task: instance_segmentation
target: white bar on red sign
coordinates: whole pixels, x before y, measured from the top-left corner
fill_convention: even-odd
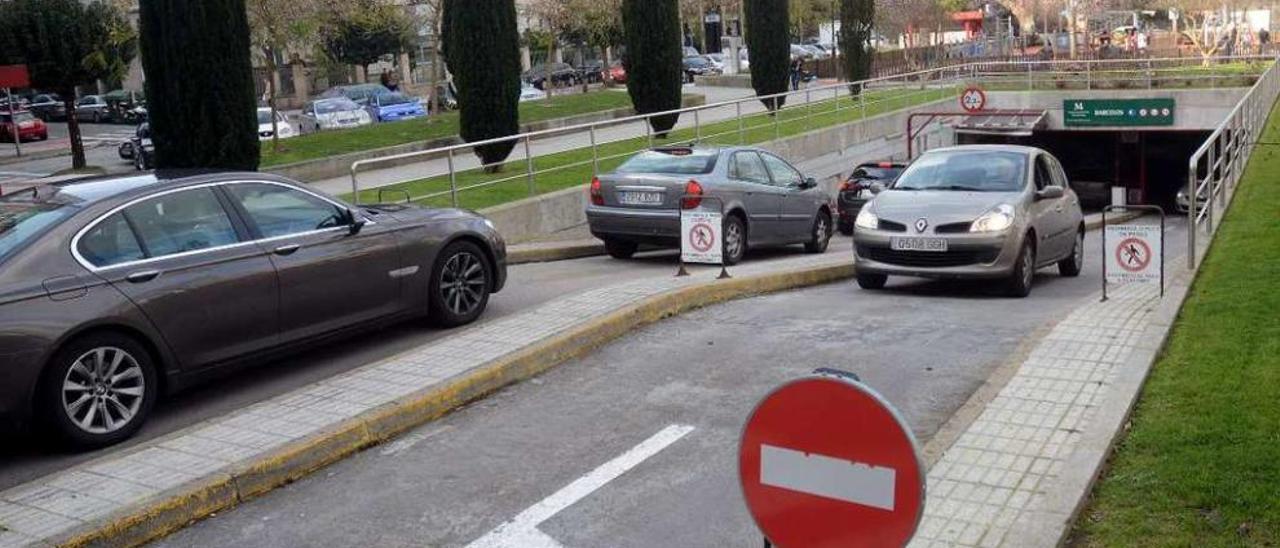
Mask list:
[[[879,467],[847,460],[762,444],[760,480],[762,484],[818,496],[891,511],[895,508],[895,490],[896,472],[893,468]]]

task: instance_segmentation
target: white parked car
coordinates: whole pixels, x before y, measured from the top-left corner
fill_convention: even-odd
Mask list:
[[[528,83],[524,83],[521,90],[519,101],[524,102],[545,99],[547,96],[546,92],[540,90]]]
[[[338,97],[310,101],[303,110],[300,116],[299,129],[301,133],[317,132],[323,130],[346,129],[372,124],[373,118],[357,103],[345,97]]]
[[[258,130],[260,141],[272,140],[273,132],[270,108],[257,108]],[[279,132],[279,139],[285,139],[296,136],[296,132],[283,112],[277,111],[276,126]]]

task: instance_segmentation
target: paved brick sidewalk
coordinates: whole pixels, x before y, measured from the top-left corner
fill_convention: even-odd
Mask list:
[[[1114,388],[1122,366],[1135,349],[1151,347],[1143,337],[1159,302],[1158,288],[1132,285],[1113,290],[1109,301],[1090,303],[1074,311],[1051,331],[1038,345],[1007,384],[929,472],[925,515],[912,546],[1023,547],[1057,545],[1057,531],[1047,531],[1032,525],[1047,512],[1054,512],[1045,502],[1062,471]]]
[[[179,432],[0,493],[0,548],[60,542],[90,524],[99,524],[141,505],[167,499],[174,490],[202,482],[225,481],[249,461],[351,420],[402,397],[440,385],[504,355],[515,353],[563,330],[580,325],[653,296],[714,278],[719,269],[700,268],[690,277],[663,276],[567,296],[513,316],[468,329],[442,341],[325,380]],[[786,261],[750,264],[731,269],[735,277],[845,264],[851,260],[849,251],[833,249],[827,254],[801,257]],[[254,487],[241,485],[237,492],[253,491]],[[237,490],[227,495],[234,501]]]

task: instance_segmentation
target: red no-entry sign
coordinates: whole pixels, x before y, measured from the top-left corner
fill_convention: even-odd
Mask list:
[[[739,448],[739,475],[748,509],[768,541],[782,548],[857,547],[902,547],[913,537],[922,513],[925,493],[923,468],[913,436],[899,416],[883,398],[856,380],[835,375],[816,375],[784,384],[759,403],[746,423]]]

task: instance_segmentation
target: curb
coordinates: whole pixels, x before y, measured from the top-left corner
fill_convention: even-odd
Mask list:
[[[508,254],[508,264],[511,265],[542,262],[549,262],[603,255],[605,251],[603,244],[599,242],[592,243],[579,243],[556,246],[534,247],[510,250]]]
[[[734,299],[850,279],[855,272],[851,263],[721,280],[711,280],[681,287],[615,310],[585,324],[574,327],[428,388],[334,425],[322,431],[208,477],[197,479],[142,503],[50,540],[57,546],[137,546],[168,535],[194,521],[226,509],[294,481],[357,452],[386,441],[414,427],[433,420],[504,387],[535,376],[570,359],[585,355],[631,330],[691,310]]]

